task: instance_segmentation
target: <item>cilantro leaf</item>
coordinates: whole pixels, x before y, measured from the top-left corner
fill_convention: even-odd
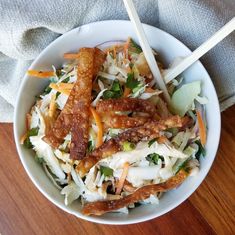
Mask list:
[[[27,137],[24,142],[24,146],[29,149],[33,148],[33,146],[31,142],[30,141],[30,136],[37,136],[39,129],[39,127],[37,127],[30,129],[27,133]]]
[[[134,73],[128,73],[127,77],[126,86],[127,87],[133,90],[133,89],[137,88],[140,83],[140,82],[135,79],[134,77]]]
[[[151,140],[148,142],[148,147],[149,147],[158,139],[155,138]]]
[[[199,140],[195,141],[195,142],[198,146],[199,148],[196,154],[195,155],[196,159],[199,160],[201,155],[203,156],[207,155],[206,154],[205,148],[204,148]]]
[[[103,174],[105,177],[108,176],[112,176],[113,174],[113,169],[110,168],[105,166],[100,166],[100,171],[102,176]]]
[[[129,53],[132,54],[133,53],[140,54],[142,51],[141,47],[132,39],[130,39],[130,41],[128,49]]]
[[[160,158],[163,162],[164,160],[163,156],[160,155],[156,153],[151,153],[153,154],[148,154],[146,158],[146,160],[150,162],[151,163],[155,163],[153,164],[158,165],[158,161]]]

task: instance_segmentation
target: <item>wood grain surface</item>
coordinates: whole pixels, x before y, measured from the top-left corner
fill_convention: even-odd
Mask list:
[[[147,222],[131,225],[119,226],[101,225],[84,221],[66,213],[61,210],[48,201],[35,187],[25,172],[17,154],[13,137],[13,131],[12,124],[0,124],[0,226],[0,235],[21,235],[35,234],[44,235],[77,234],[81,235],[89,234],[101,235],[142,234],[162,234],[166,235],[171,234],[223,234],[227,235],[231,234],[235,234],[235,133],[235,106],[222,113],[222,132],[220,144],[216,159],[208,175],[202,184],[192,196],[177,208],[170,212],[156,219]]]

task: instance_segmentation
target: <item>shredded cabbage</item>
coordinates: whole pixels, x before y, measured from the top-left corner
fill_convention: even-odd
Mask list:
[[[77,199],[78,199],[81,194],[81,191],[79,187],[73,182],[72,182],[66,186],[61,190],[61,194],[66,196],[64,201],[66,206],[70,204]]]
[[[182,85],[180,88],[173,93],[171,101],[172,111],[181,116],[183,116],[187,113],[186,112],[190,110],[194,104],[194,100],[197,98],[201,91],[201,83],[200,81],[196,81],[194,82]]]

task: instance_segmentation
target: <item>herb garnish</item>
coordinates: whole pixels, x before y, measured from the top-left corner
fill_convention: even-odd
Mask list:
[[[103,175],[106,177],[114,175],[113,174],[113,169],[110,168],[105,166],[100,166],[100,171],[102,176]]]
[[[103,94],[103,98],[105,99],[116,98],[120,98],[122,96],[123,92],[122,88],[118,80],[114,80],[112,86],[110,90],[106,90]]]
[[[156,140],[158,139],[154,138],[148,142],[148,147],[150,147],[155,141],[156,143]]]
[[[199,160],[201,155],[204,157],[206,154],[205,148],[204,148],[199,140],[196,140],[195,142],[198,146],[199,148],[196,154],[195,155],[196,159]]]
[[[36,136],[38,135],[39,127],[37,127],[30,129],[27,133],[27,137],[24,142],[24,146],[29,149],[33,148],[33,146],[31,142],[30,141],[30,136]]]
[[[148,154],[146,158],[146,160],[150,162],[151,163],[155,163],[153,164],[158,165],[158,161],[160,158],[163,162],[164,161],[164,157],[156,153],[151,153],[153,154]]]

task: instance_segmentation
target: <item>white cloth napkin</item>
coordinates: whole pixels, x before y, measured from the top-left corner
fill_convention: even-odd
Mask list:
[[[0,94],[0,122],[11,122],[18,89],[24,74],[33,59],[51,42],[57,37],[73,28],[87,23],[101,20],[118,19],[128,19],[127,13],[121,0],[25,0],[0,0]],[[235,0],[229,0],[141,0],[136,0],[135,3],[142,22],[158,27],[172,34],[188,46],[192,50],[197,47],[227,22],[235,15]],[[214,48],[206,55],[201,60],[210,74],[217,91],[221,106],[221,111],[235,103],[235,33],[233,33],[221,43]]]

